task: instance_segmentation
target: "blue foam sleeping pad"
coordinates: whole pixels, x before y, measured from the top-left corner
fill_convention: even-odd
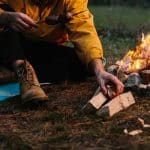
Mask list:
[[[20,88],[19,83],[10,83],[8,84],[0,85],[0,101],[4,101],[8,99],[9,98],[19,95],[20,95]]]

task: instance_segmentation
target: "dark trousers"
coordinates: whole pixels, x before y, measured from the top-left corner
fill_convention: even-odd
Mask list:
[[[36,41],[30,40],[24,37],[19,33],[11,30],[8,30],[8,31],[0,33],[0,63],[10,66],[12,62],[18,59],[27,59],[33,66],[35,70],[40,81],[41,82],[54,82],[61,81],[66,79],[75,80],[80,80],[84,79],[87,75],[87,72],[85,68],[77,56],[74,48],[63,46],[57,45],[53,43],[51,43],[40,41]]]

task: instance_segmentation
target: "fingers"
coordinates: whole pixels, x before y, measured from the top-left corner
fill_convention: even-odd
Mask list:
[[[15,31],[20,32],[20,30],[14,25],[12,25],[11,28]]]
[[[8,26],[9,26],[16,31],[23,31],[29,28],[35,27],[39,27],[38,26],[30,17],[23,13],[13,12],[11,12],[8,17],[9,22]]]
[[[20,19],[19,18],[18,23],[25,29],[26,29],[30,27],[29,25]]]
[[[123,84],[117,77],[105,71],[101,72],[97,72],[96,75],[97,80],[100,86],[103,93],[104,94],[107,96],[112,97],[116,96],[122,93],[123,93],[124,89],[124,85]],[[111,81],[110,87],[112,83],[113,84],[114,89],[111,90],[114,91],[114,93],[109,93],[109,86],[108,86]]]
[[[18,24],[16,24],[11,27],[16,31],[20,32],[25,30],[25,29],[22,25]]]
[[[107,88],[105,84],[103,83],[99,86],[101,86],[101,89],[105,96],[106,94],[107,96]]]
[[[122,93],[123,93],[124,89],[124,86],[122,82],[116,77],[112,75],[110,79],[112,80],[110,81],[116,85],[116,94],[118,95]]]
[[[34,21],[33,19],[32,19],[28,16],[26,14],[20,13],[20,16],[23,21],[30,26],[37,28],[38,26]]]
[[[101,92],[102,91],[104,95],[107,95],[107,88],[105,84],[105,81],[99,77],[98,79],[97,77],[97,80],[101,88]]]
[[[119,95],[119,94],[123,93],[124,89],[124,85],[120,83],[120,84],[117,85],[117,95]]]

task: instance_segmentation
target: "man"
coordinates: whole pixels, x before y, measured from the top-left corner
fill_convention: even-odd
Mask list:
[[[25,60],[27,56],[22,53],[24,48],[26,53],[27,49],[25,49],[29,42],[34,41],[35,45],[39,43],[41,44],[45,42],[49,43],[49,49],[53,56],[53,48],[63,44],[64,42],[68,40],[72,42],[74,46],[74,50],[81,61],[87,68],[95,73],[98,82],[104,94],[107,95],[107,83],[109,82],[113,83],[116,87],[116,93],[119,94],[123,92],[123,84],[114,76],[106,72],[104,68],[102,63],[103,57],[103,50],[99,39],[95,29],[93,21],[93,17],[87,8],[87,4],[88,0],[0,0],[1,5],[0,14],[0,24],[3,29],[1,39],[5,39],[0,43],[7,43],[1,51],[3,56],[2,57],[3,60],[7,60],[7,63],[12,64],[13,68],[16,73],[21,85],[21,89],[22,101],[25,103],[33,101],[44,101],[48,99],[45,93],[41,88],[38,80],[34,70],[30,63]],[[24,47],[21,41],[21,36],[27,41]],[[27,52],[30,58],[30,53],[33,54],[31,48],[33,44]],[[33,51],[35,56],[40,50]],[[7,5],[11,9],[5,9]],[[41,51],[45,52],[41,45]],[[32,58],[29,60],[32,61]],[[60,68],[56,68],[59,70]]]

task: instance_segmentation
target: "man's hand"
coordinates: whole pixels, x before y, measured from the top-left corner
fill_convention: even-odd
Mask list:
[[[124,86],[122,82],[115,76],[107,72],[106,72],[104,68],[101,60],[99,59],[95,59],[97,60],[93,60],[90,64],[90,67],[94,72],[96,76],[98,83],[100,86],[103,93],[108,96],[108,86],[106,85],[111,84],[113,84],[116,88],[115,87],[116,91],[116,96],[120,94],[124,91]]]
[[[0,24],[1,22],[1,24],[9,26],[11,28],[16,31],[23,31],[30,28],[35,27],[37,27],[37,24],[27,15],[23,13],[19,12],[4,12],[1,16],[0,20],[1,18]]]

